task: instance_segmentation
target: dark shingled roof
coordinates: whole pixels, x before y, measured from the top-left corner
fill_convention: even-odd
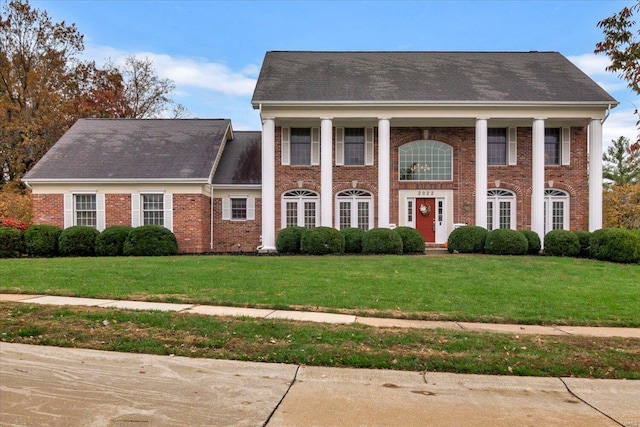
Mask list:
[[[318,101],[333,102],[362,101],[377,102],[466,102],[526,102],[617,103],[612,97],[560,53],[551,52],[299,52],[275,51],[266,54],[252,100],[254,107],[263,102],[299,102]]]
[[[230,127],[230,119],[201,120],[197,119],[176,120],[168,119],[81,119],[76,122],[31,170],[25,175],[24,180],[86,180],[97,179],[102,180],[145,179],[206,180],[210,177],[216,158]]]
[[[234,139],[227,142],[213,180],[213,184],[261,184],[261,132],[257,131],[234,131]]]

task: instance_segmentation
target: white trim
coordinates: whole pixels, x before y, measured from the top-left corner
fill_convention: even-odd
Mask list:
[[[360,224],[358,222],[358,202],[366,202],[368,205],[368,217],[367,230],[372,229],[374,222],[373,195],[370,191],[353,189],[342,191],[336,194],[335,199],[335,228],[339,230],[341,229],[340,207],[340,203],[345,202],[350,204],[350,227],[360,228]],[[350,192],[359,193],[357,194],[353,194],[341,195]]]
[[[543,236],[547,233],[552,230],[553,220],[553,202],[561,202],[563,205],[563,230],[570,230],[570,196],[566,191],[553,188],[546,188],[544,191],[544,207],[545,219],[544,230],[542,234],[540,234],[541,240],[543,240]],[[562,195],[558,194],[552,195],[546,195],[547,192],[563,193]]]
[[[281,197],[281,228],[287,228],[287,212],[286,205],[288,201],[296,204],[296,226],[305,227],[305,211],[304,206],[305,202],[313,202],[315,205],[315,221],[314,226],[320,226],[320,197],[318,193],[311,190],[300,189],[296,190],[290,190],[283,193]],[[294,196],[286,196],[290,193],[294,193]]]
[[[255,198],[247,197],[246,212],[246,220],[251,221],[255,220]]]
[[[231,220],[231,197],[225,197],[223,198],[222,199],[222,220]]]
[[[141,193],[131,193],[131,227],[137,227],[141,225]]]
[[[374,165],[374,127],[365,127],[364,131],[365,133],[365,165],[368,166]]]
[[[545,223],[544,214],[544,194],[545,172],[545,120],[541,118],[535,118],[532,123],[532,161],[531,180],[532,184],[531,203],[531,230],[537,233],[543,241]]]
[[[415,219],[416,214],[415,211],[416,206],[415,201],[418,198],[432,198],[436,200],[436,211],[438,208],[438,203],[442,201],[443,213],[443,219],[442,223],[437,222],[436,229],[435,243],[442,244],[446,242],[450,233],[454,228],[453,220],[454,190],[427,190],[399,190],[398,195],[399,206],[398,207],[399,226],[406,226],[416,228]],[[409,201],[413,202],[412,222],[407,221],[408,217]]]
[[[68,228],[74,225],[74,211],[75,213],[74,204],[74,193],[66,193],[63,197],[64,222],[64,229]]]
[[[378,222],[377,227],[389,228],[390,223],[389,219],[390,207],[390,142],[390,118],[380,117],[378,123]]]
[[[570,165],[571,147],[571,132],[569,127],[561,127],[561,165]]]
[[[602,185],[603,181],[602,172],[602,124],[600,120],[595,119],[590,122],[588,133],[589,143],[589,176],[588,227],[591,232],[602,228],[603,220]]]
[[[475,152],[476,156],[475,163],[475,177],[476,181],[475,186],[476,195],[475,206],[475,226],[487,227],[487,203],[488,151],[488,124],[486,118],[476,118],[475,135]]]
[[[492,208],[492,223],[490,228],[489,225],[488,218],[484,227],[488,230],[492,230],[500,228],[500,202],[510,202],[510,224],[509,228],[515,230],[517,229],[517,208],[516,204],[517,202],[515,193],[510,190],[498,188],[489,188],[487,191],[487,205],[486,209],[488,210],[489,203],[493,203]],[[489,195],[490,192],[501,192],[501,195]]]
[[[262,198],[261,221],[261,238],[262,246],[261,250],[266,252],[271,251],[275,251],[275,161],[275,119],[263,117],[262,124],[262,134],[261,138],[262,146],[261,154],[262,158],[261,164],[262,170],[262,181],[261,190]]]
[[[96,227],[98,231],[102,232],[106,227],[106,221],[105,208],[106,210],[105,193],[96,193]]]
[[[310,151],[310,165],[319,165],[320,161],[320,129],[317,127],[312,127],[310,130],[310,138],[311,142]]]
[[[335,163],[338,167],[344,165],[344,127],[335,127],[335,151],[336,149],[335,158]]]
[[[163,199],[163,226],[173,232],[173,193],[165,193]]]
[[[333,214],[333,167],[332,162],[333,158],[332,153],[332,137],[332,118],[325,117],[321,119],[321,130],[320,134],[321,144],[321,178],[320,211],[321,209],[320,221],[322,226],[331,227],[333,222],[332,216]]]
[[[507,165],[517,165],[517,127],[508,127],[507,130]]]
[[[281,165],[290,165],[290,127],[281,127]]]

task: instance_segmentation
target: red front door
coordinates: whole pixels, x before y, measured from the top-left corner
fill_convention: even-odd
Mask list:
[[[416,228],[422,235],[427,243],[431,243],[435,242],[436,208],[435,198],[416,198],[415,208]]]

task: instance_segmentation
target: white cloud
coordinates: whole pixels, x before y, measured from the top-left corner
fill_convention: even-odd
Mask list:
[[[568,56],[567,58],[608,92],[614,92],[623,90],[627,87],[625,82],[616,73],[605,70],[610,64],[609,58],[605,55],[598,55],[591,53],[586,53],[580,55]]]
[[[608,147],[611,143],[612,140],[617,140],[621,135],[627,138],[631,141],[635,141],[638,134],[638,130],[635,124],[638,118],[633,108],[626,108],[622,103],[619,107],[613,110],[603,125],[603,146]]]

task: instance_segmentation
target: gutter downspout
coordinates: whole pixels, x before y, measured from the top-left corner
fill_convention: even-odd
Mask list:
[[[608,104],[607,113],[606,111],[605,117],[601,120],[601,124],[605,124],[604,123],[608,118],[610,114],[611,108],[611,104]]]
[[[213,186],[211,182],[210,187],[210,240],[210,252],[213,252],[214,222],[214,201]]]

